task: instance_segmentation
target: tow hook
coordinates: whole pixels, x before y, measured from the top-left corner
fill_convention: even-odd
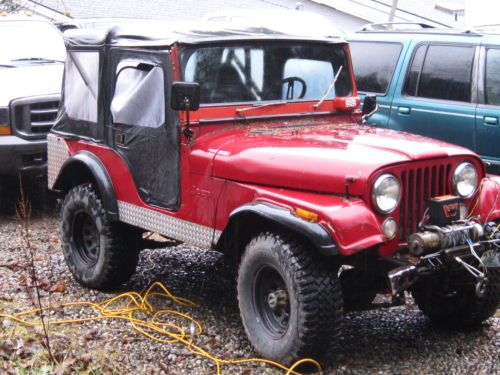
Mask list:
[[[390,283],[391,290],[393,297],[398,295],[402,292],[410,287],[416,280],[418,276],[418,272],[416,267],[411,265],[405,265],[389,271],[388,276]]]

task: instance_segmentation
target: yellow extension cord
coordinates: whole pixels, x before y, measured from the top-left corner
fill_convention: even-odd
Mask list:
[[[161,282],[154,282],[144,293],[130,292],[121,294],[99,303],[87,302],[77,302],[62,304],[58,306],[50,306],[39,309],[25,311],[12,315],[0,314],[0,317],[6,318],[23,325],[32,327],[41,326],[41,322],[25,318],[45,311],[55,311],[70,307],[77,307],[81,308],[88,307],[92,308],[98,315],[79,319],[58,320],[47,322],[47,326],[51,326],[80,323],[105,319],[116,319],[128,321],[136,331],[160,343],[183,343],[194,354],[205,358],[213,362],[216,367],[217,375],[221,374],[221,366],[226,365],[232,365],[258,362],[267,364],[286,371],[286,375],[294,374],[299,375],[295,368],[306,363],[312,364],[317,370],[317,375],[322,373],[320,364],[313,359],[307,358],[295,362],[290,368],[274,361],[260,358],[238,359],[225,359],[216,357],[197,345],[193,343],[194,336],[198,336],[203,332],[201,324],[189,315],[173,310],[160,310],[156,311],[149,299],[153,297],[160,297],[172,300],[176,304],[188,307],[196,307],[194,303],[186,299],[174,296]],[[190,326],[195,328],[196,332],[191,328],[189,334],[182,326],[159,319],[169,315],[179,317],[190,322]],[[135,317],[139,313],[145,314],[149,319]]]

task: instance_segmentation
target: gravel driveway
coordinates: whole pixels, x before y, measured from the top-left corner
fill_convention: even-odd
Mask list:
[[[324,364],[324,374],[410,374],[500,374],[500,312],[477,330],[454,332],[435,328],[410,301],[406,306],[347,314],[344,334],[333,358]],[[104,321],[57,327],[50,332],[51,348],[61,364],[54,367],[44,359],[40,330],[22,327],[6,319],[0,320],[0,373],[58,373],[181,374],[215,374],[215,368],[212,363],[193,355],[185,348],[177,344],[159,344],[134,332],[125,322]],[[184,246],[158,250],[146,250],[141,253],[138,272],[122,290],[142,291],[151,281],[160,280],[175,294],[195,301],[199,306],[189,312],[202,323],[205,331],[199,338],[198,344],[218,356],[232,358],[247,358],[255,355],[248,342],[240,321],[234,289],[234,275],[218,253],[204,251]],[[55,209],[43,210],[34,210],[30,226],[30,237],[44,305],[81,300],[101,301],[112,295],[84,289],[74,282],[64,263],[57,234],[58,214]],[[0,314],[32,308],[33,288],[29,285],[28,268],[21,238],[21,228],[14,215],[3,215],[0,219]],[[260,364],[240,366],[223,367],[224,374],[282,374],[282,372]]]

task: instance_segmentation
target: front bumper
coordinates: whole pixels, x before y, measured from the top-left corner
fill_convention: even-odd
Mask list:
[[[390,271],[388,276],[392,294],[397,295],[406,290],[410,289],[421,277],[430,275],[451,273],[457,271],[471,275],[476,281],[476,286],[478,290],[487,277],[489,270],[500,268],[500,231],[496,224],[492,222],[479,227],[480,235],[474,238],[468,229],[452,234],[454,245],[444,248],[439,248],[418,257],[411,253],[397,259],[402,265]],[[465,222],[462,227],[466,228],[477,227],[475,222]],[[441,227],[433,226],[438,233],[446,232],[448,227]],[[447,243],[445,238],[443,243]]]
[[[46,139],[27,140],[14,135],[0,136],[0,175],[14,176],[21,175],[41,175],[46,173],[47,167],[47,143]]]

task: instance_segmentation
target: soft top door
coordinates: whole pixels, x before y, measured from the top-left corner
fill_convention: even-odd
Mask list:
[[[114,77],[110,94],[109,113],[111,132],[110,142],[112,147],[125,159],[134,178],[139,194],[146,203],[174,210],[178,208],[180,202],[179,189],[179,130],[178,117],[168,106],[172,79],[171,59],[168,51],[160,51],[111,49],[111,72]]]

